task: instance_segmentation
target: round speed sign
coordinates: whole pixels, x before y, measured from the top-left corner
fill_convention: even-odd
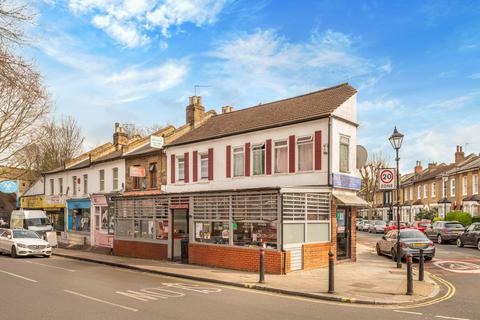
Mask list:
[[[381,182],[387,184],[393,182],[394,177],[394,173],[393,170],[387,169],[383,169],[380,175]]]

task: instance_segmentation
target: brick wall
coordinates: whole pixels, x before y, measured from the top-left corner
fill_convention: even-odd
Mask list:
[[[133,241],[119,240],[115,239],[113,245],[113,251],[114,255],[148,259],[166,260],[168,255],[168,244],[157,243],[141,242]]]
[[[225,246],[194,244],[189,244],[189,263],[193,264],[231,269],[254,272],[258,272],[259,268],[259,250],[249,248],[245,248]],[[283,260],[282,258],[284,254],[281,252],[277,251],[265,250],[265,269],[266,273],[277,274],[282,274]]]
[[[133,179],[129,174],[129,167],[138,165],[145,168],[146,178],[145,176],[146,182],[147,190],[160,190],[161,185],[166,185],[166,155],[159,150],[158,152],[151,154],[140,156],[133,158],[127,158],[126,161],[127,174],[126,175],[126,183],[125,190],[128,191],[139,190],[134,188]],[[149,167],[151,163],[157,163],[157,187],[152,189],[150,186],[150,174]]]

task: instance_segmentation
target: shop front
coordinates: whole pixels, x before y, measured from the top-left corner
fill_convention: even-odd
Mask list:
[[[65,200],[63,196],[55,195],[45,195],[44,209],[52,225],[54,230],[59,234],[65,231],[65,210],[66,204]]]
[[[112,197],[117,194],[93,194],[91,198],[93,214],[93,231],[94,245],[97,246],[109,248],[113,248],[114,228],[114,221],[112,212],[113,210],[113,204]]]
[[[67,199],[67,210],[68,214],[67,219],[67,224],[68,240],[69,244],[78,245],[90,245],[91,243],[90,235],[91,235],[90,229],[91,225],[91,215],[90,217],[91,203],[90,198],[86,198],[82,199]]]

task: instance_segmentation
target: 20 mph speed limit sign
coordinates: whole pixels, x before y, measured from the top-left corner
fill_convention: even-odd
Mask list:
[[[395,185],[396,171],[395,169],[380,169],[379,176],[378,181],[379,179],[379,189],[382,190],[391,190],[395,189]]]

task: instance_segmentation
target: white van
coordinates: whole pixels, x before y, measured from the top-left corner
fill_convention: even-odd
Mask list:
[[[11,229],[26,229],[34,231],[42,237],[44,237],[46,233],[53,230],[52,224],[46,214],[43,210],[14,210],[11,215],[10,226]]]

